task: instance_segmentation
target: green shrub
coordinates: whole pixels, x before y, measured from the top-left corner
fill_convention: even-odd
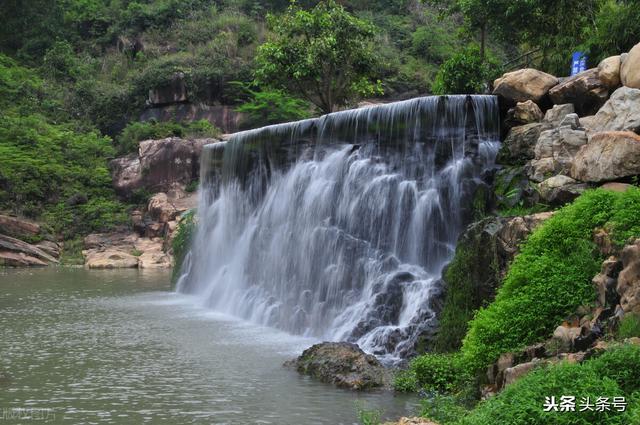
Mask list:
[[[84,265],[84,258],[82,254],[82,250],[84,249],[84,242],[82,237],[75,236],[74,238],[65,240],[63,246],[60,259],[60,263],[63,265]]]
[[[419,389],[417,385],[416,376],[414,369],[408,368],[410,369],[402,370],[398,371],[394,377],[393,387],[395,391],[400,392],[417,392]]]
[[[172,243],[172,247],[175,263],[173,270],[172,278],[175,283],[179,277],[184,259],[190,248],[196,229],[196,214],[195,210],[191,210],[182,215],[177,228],[175,232],[175,236]]]
[[[640,337],[640,314],[627,313],[623,318],[620,323],[617,333],[618,338],[622,339],[636,337]]]
[[[450,352],[458,350],[462,346],[462,341],[468,330],[468,326],[475,312],[487,302],[491,300],[500,281],[500,267],[496,244],[496,239],[486,238],[485,226],[492,226],[494,220],[490,218],[479,222],[469,229],[467,234],[458,243],[453,260],[448,264],[443,276],[446,286],[446,293],[444,306],[440,318],[440,325],[433,346],[434,351],[441,352]]]
[[[590,281],[597,272],[603,259],[591,239],[594,228],[603,227],[612,228],[615,241],[620,241],[638,230],[639,190],[635,188],[623,193],[600,190],[588,191],[573,203],[560,210],[532,234],[522,246],[520,254],[515,258],[493,303],[477,312],[469,326],[469,330],[463,342],[462,351],[465,366],[479,373],[503,353],[514,351],[549,337],[554,328],[578,307],[595,301],[595,291]]]
[[[443,62],[450,56],[452,51],[455,51],[454,46],[454,40],[449,33],[449,30],[435,26],[420,27],[412,34],[411,45],[411,52],[414,56],[422,58],[431,63],[439,64]]]
[[[308,118],[311,107],[308,103],[288,95],[284,92],[280,90],[268,90],[258,91],[248,90],[251,96],[251,99],[237,108],[237,111],[248,114],[248,120],[244,125],[247,127],[255,127],[292,121]]]
[[[468,48],[463,51],[454,55],[443,63],[436,76],[432,89],[435,94],[443,95],[448,94],[470,94],[483,93],[488,89],[488,84],[499,72],[496,65],[482,59],[478,49],[474,48]]]
[[[640,40],[640,9],[637,2],[631,1],[604,0],[598,12],[595,19],[594,25],[589,25],[585,29],[587,39],[585,46],[590,55],[590,62],[594,67],[604,58],[627,52]]]
[[[611,349],[599,357],[580,364],[561,363],[557,365],[537,368],[522,378],[507,387],[498,395],[480,403],[473,411],[453,422],[444,422],[462,425],[548,425],[580,425],[585,424],[620,425],[635,424],[632,418],[638,418],[637,392],[640,387],[640,347],[627,344],[623,346]],[[624,397],[630,403],[626,412],[619,412],[614,409],[604,412],[590,411],[578,412],[581,398],[589,397],[593,404],[598,397]],[[576,412],[544,412],[545,397],[552,397],[559,401],[561,396],[576,396]]]
[[[205,119],[187,123],[180,123],[173,121],[161,122],[157,122],[153,120],[142,122],[135,122],[128,124],[117,139],[117,144],[119,152],[124,153],[130,153],[138,150],[139,142],[150,139],[159,139],[169,137],[182,137],[186,138],[207,137],[216,137],[220,131]]]
[[[377,409],[369,409],[365,408],[363,404],[356,403],[356,406],[358,418],[361,425],[380,425],[381,423],[382,411]]]
[[[429,392],[448,393],[458,392],[468,386],[474,377],[468,374],[460,361],[461,359],[458,354],[443,354],[430,353],[417,357],[411,361],[408,370],[401,372],[395,379],[394,386],[397,391],[412,391],[421,390]]]
[[[463,403],[457,396],[434,393],[426,396],[421,402],[421,410],[420,415],[443,424],[451,423],[464,416],[468,413],[468,409],[464,407]]]

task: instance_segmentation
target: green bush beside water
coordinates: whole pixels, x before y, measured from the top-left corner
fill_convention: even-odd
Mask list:
[[[172,244],[172,248],[175,262],[173,269],[172,279],[175,283],[180,275],[183,263],[191,245],[191,243],[195,234],[197,224],[196,221],[196,210],[190,210],[182,216],[178,224]]]
[[[487,367],[503,353],[513,352],[550,337],[555,327],[580,306],[593,304],[596,296],[591,280],[599,270],[603,258],[592,241],[594,229],[605,228],[620,248],[630,239],[640,235],[640,188],[631,188],[623,194],[600,189],[588,191],[571,204],[563,208],[534,231],[521,247],[493,301],[474,314],[460,352],[448,354],[426,354],[413,360],[408,369],[397,376],[395,386],[398,391],[426,391],[427,395],[423,403],[423,414],[444,424],[486,425],[501,424],[627,424],[640,423],[640,347],[628,345],[613,349],[581,365],[562,364],[538,369],[508,387],[495,397],[480,403],[473,409],[469,388],[479,388],[475,378],[483,375]],[[574,395],[578,397],[626,396],[630,404],[628,412],[545,413],[542,408],[544,396]],[[476,259],[467,252],[459,250],[447,273],[447,279],[455,281],[448,289],[462,293],[469,289],[463,265]],[[618,338],[637,336],[640,331],[638,316],[627,315],[618,331]],[[452,316],[464,303],[446,303],[442,318]],[[449,332],[462,323],[443,321]],[[463,307],[463,316],[469,317]]]
[[[513,262],[494,301],[487,307],[479,310],[471,322],[461,350],[464,363],[470,370],[478,372],[483,370],[503,353],[517,350],[548,337],[562,320],[582,305],[587,305],[595,301],[595,291],[590,279],[598,272],[603,259],[592,241],[592,234],[595,228],[604,227],[610,229],[616,242],[621,244],[632,235],[640,235],[640,223],[637,218],[640,210],[640,189],[633,188],[623,193],[600,190],[588,191],[574,202],[560,210],[530,236]]]
[[[627,344],[609,350],[599,357],[580,364],[562,363],[554,366],[540,367],[504,389],[500,394],[478,404],[476,408],[457,420],[445,423],[460,425],[548,425],[585,425],[590,424],[613,425],[628,425],[640,423],[640,370],[640,346]],[[590,411],[578,412],[582,397],[589,397],[593,405],[599,397],[609,397],[610,402],[615,397],[625,397],[628,404],[626,412],[620,412],[613,408],[606,412]],[[576,396],[576,412],[544,412],[545,397],[552,397],[559,401],[561,396]]]

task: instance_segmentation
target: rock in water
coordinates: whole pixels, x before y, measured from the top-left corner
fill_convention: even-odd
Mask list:
[[[558,84],[558,80],[556,77],[538,70],[527,68],[504,74],[501,78],[495,80],[493,94],[503,97],[508,103],[515,104],[518,102],[525,102],[528,100],[538,103],[545,97],[551,88]]]
[[[284,364],[288,367],[295,367],[299,373],[311,376],[325,383],[332,383],[340,387],[355,390],[363,390],[385,386],[387,371],[375,356],[367,354],[359,348],[356,344],[344,342],[323,342],[307,349],[296,359]]]

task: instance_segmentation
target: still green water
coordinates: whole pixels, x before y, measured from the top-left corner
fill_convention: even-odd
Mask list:
[[[0,423],[63,423],[82,424],[103,423],[126,424],[152,423],[185,424],[357,424],[356,404],[382,409],[389,419],[415,411],[415,399],[384,392],[359,394],[319,383],[282,367],[282,363],[317,341],[292,336],[270,329],[246,323],[197,307],[197,300],[171,292],[168,273],[131,270],[115,271],[90,271],[82,269],[51,268],[38,270],[0,270]]]

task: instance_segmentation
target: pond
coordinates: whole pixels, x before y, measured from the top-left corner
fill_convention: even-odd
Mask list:
[[[317,382],[282,367],[283,363],[317,341],[289,335],[279,331],[251,324],[201,308],[189,297],[172,292],[168,273],[139,270],[97,271],[67,268],[50,268],[35,270],[0,270],[0,419],[8,423],[21,423],[32,418],[51,423],[98,423],[135,424],[139,423],[276,424],[357,424],[357,406],[382,410],[387,419],[409,414],[417,410],[415,398],[384,392],[360,394]]]

